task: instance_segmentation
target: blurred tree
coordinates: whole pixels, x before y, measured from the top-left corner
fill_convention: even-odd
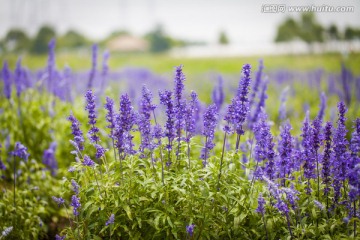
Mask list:
[[[356,29],[353,28],[348,26],[349,27],[346,27],[344,34],[344,39],[347,40],[354,40],[356,37],[357,33]]]
[[[295,40],[298,36],[299,38],[299,27],[297,23],[294,19],[290,18],[287,18],[278,28],[277,33],[275,38],[275,42],[285,42]]]
[[[3,40],[3,46],[5,51],[10,51],[18,53],[23,51],[28,50],[28,49],[30,45],[30,40],[27,35],[23,30],[19,29],[11,29],[6,35],[4,39]]]
[[[331,24],[327,30],[327,33],[330,40],[340,40],[340,36],[337,26],[333,24]]]
[[[221,31],[219,35],[219,41],[218,39],[219,44],[224,45],[225,45],[229,44],[229,40],[225,32],[223,31]]]
[[[154,31],[151,32],[146,35],[145,38],[149,41],[150,45],[150,51],[155,52],[163,52],[169,50],[171,47],[171,39],[165,35],[163,31],[161,26],[157,26]]]
[[[31,49],[31,53],[38,54],[43,54],[47,53],[48,49],[48,44],[50,40],[56,36],[55,32],[53,28],[49,26],[44,26],[40,28],[36,36],[33,41]]]
[[[315,42],[323,42],[324,38],[323,33],[324,33],[324,29],[317,21],[314,14],[312,13],[303,13],[301,17],[301,21],[300,30],[301,28],[300,34],[300,38],[310,45]]]
[[[58,43],[59,48],[64,48],[73,49],[78,48],[84,46],[86,46],[88,43],[87,39],[84,36],[77,32],[73,30],[69,30],[66,34],[59,38]]]

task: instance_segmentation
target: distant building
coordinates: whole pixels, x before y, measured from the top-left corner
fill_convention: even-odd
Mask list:
[[[111,39],[107,42],[107,48],[112,52],[143,52],[148,50],[149,49],[149,45],[147,41],[141,38],[129,35],[120,35],[122,36],[118,36]]]

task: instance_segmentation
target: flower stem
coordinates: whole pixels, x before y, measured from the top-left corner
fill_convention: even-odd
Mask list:
[[[226,131],[224,135],[223,145],[221,158],[220,165],[220,169],[218,177],[217,186],[217,191],[219,191],[220,187],[220,180],[222,172],[223,159],[224,155],[225,146],[227,134]]]

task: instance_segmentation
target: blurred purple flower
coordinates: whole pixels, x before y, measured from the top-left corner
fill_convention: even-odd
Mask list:
[[[80,185],[74,180],[72,178],[71,182],[72,186],[72,189],[75,193],[77,196],[79,193]]]
[[[65,204],[65,200],[64,199],[60,197],[58,198],[54,196],[52,196],[52,199],[57,203],[59,207],[63,204]]]
[[[43,164],[47,166],[51,171],[52,175],[55,175],[56,173],[57,168],[58,170],[58,165],[57,161],[55,157],[56,146],[57,146],[56,142],[52,142],[49,147],[49,148],[44,151],[43,156],[43,161],[42,159]]]
[[[73,195],[71,199],[71,204],[69,205],[73,207],[73,213],[76,217],[77,216],[79,215],[79,211],[78,211],[81,206],[80,199],[81,198],[79,198],[75,195]]]
[[[93,87],[94,80],[96,76],[97,60],[97,54],[98,48],[97,44],[93,44],[92,49],[92,67],[89,75],[89,79],[88,83],[87,88],[90,89]]]
[[[105,225],[106,226],[113,224],[115,219],[115,215],[113,214],[112,213]]]
[[[16,142],[14,151],[10,152],[11,157],[12,156],[14,156],[18,157],[26,162],[28,161],[28,158],[30,155],[28,152],[27,148],[19,142]]]
[[[195,225],[193,224],[186,226],[186,230],[190,237],[193,235],[194,231],[194,229]]]
[[[11,84],[12,86],[11,79],[11,73],[9,68],[8,65],[7,61],[4,61],[3,67],[2,70],[2,76],[4,83],[4,87],[3,85],[4,90],[4,94],[7,99],[10,99],[11,95]]]

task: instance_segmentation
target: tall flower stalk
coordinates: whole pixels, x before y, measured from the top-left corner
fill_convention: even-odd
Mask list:
[[[187,144],[187,151],[189,170],[190,168],[190,142],[191,138],[195,135],[196,128],[195,123],[195,112],[198,111],[197,104],[198,106],[198,97],[196,92],[192,91],[190,96],[191,98],[190,102],[186,105],[185,116],[185,133],[186,131],[185,141]]]
[[[206,109],[203,122],[204,124],[203,132],[202,133],[205,138],[205,142],[204,146],[202,150],[201,158],[203,159],[203,162],[204,168],[207,164],[207,159],[211,150],[213,149],[215,145],[213,142],[215,132],[215,128],[217,123],[218,118],[218,114],[217,109],[215,104],[212,104]]]

